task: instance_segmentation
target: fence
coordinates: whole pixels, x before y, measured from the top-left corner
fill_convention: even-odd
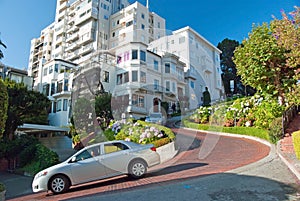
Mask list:
[[[297,105],[292,105],[286,110],[285,111],[282,116],[282,123],[283,137],[285,134],[285,129],[286,129],[288,125],[293,119],[297,114],[299,110],[299,106]]]

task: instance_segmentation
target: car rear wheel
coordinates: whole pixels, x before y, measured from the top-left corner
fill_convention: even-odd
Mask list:
[[[49,187],[51,191],[55,194],[57,194],[65,192],[69,189],[70,185],[70,183],[67,177],[63,175],[57,175],[55,176],[50,180]]]
[[[136,160],[132,162],[131,162],[129,166],[129,176],[132,178],[137,179],[142,177],[146,174],[147,170],[147,166],[145,162],[141,160]]]

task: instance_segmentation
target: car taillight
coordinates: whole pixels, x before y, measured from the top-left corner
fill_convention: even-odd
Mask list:
[[[152,151],[156,151],[156,147],[152,147],[150,148]]]

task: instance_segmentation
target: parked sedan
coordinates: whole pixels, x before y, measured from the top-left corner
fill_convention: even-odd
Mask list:
[[[36,174],[32,183],[32,188],[33,192],[47,191],[50,190],[55,194],[66,192],[69,188],[71,186],[111,177],[123,174],[127,174],[131,177],[136,179],[144,176],[147,171],[147,168],[156,165],[160,163],[160,158],[155,148],[152,144],[142,145],[131,142],[123,141],[110,141],[96,144],[86,147],[76,153],[68,159],[66,161],[43,170]]]
[[[166,123],[166,119],[165,118],[162,114],[163,113],[150,113],[149,116],[146,116],[145,121],[146,122],[154,123],[164,125]]]

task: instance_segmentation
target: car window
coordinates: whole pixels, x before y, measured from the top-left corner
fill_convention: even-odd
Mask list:
[[[105,144],[104,146],[104,150],[105,154],[111,153],[123,150],[129,149],[128,146],[124,145],[126,144],[120,143],[111,143],[109,144]]]
[[[94,147],[92,147],[84,151],[76,156],[76,161],[84,160],[90,158],[97,156],[101,155],[100,154],[100,147],[98,146]]]

